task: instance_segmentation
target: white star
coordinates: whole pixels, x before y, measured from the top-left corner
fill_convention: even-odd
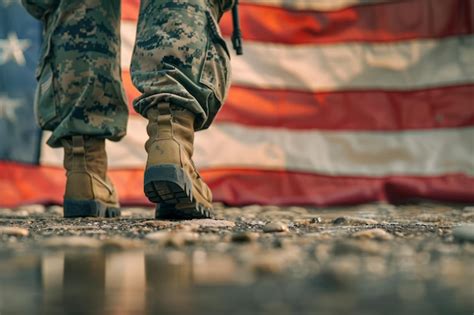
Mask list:
[[[0,95],[0,119],[2,119],[3,118],[12,122],[15,122],[17,118],[15,110],[22,105],[22,101],[17,99],[12,99],[3,95]]]
[[[0,39],[0,65],[7,63],[11,59],[15,61],[19,65],[25,65],[26,61],[25,62],[24,52],[31,44],[28,39],[23,40],[19,40],[15,33],[9,33],[7,39]]]

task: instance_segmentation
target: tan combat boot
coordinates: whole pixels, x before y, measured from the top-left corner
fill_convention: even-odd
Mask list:
[[[147,111],[148,126],[147,131],[149,138],[145,145],[148,156],[144,179],[144,186],[145,194],[151,202],[158,203],[155,217],[163,219],[179,219],[208,218],[212,217],[212,195],[211,191],[201,178],[192,161],[194,134],[194,114],[184,109],[173,108],[167,103],[162,103]]]
[[[113,217],[121,215],[116,192],[111,182],[106,175],[107,169],[107,157],[105,149],[105,140],[80,136],[74,136],[70,139],[64,139],[62,143],[64,147],[64,166],[67,178],[66,187],[64,198],[64,217]]]

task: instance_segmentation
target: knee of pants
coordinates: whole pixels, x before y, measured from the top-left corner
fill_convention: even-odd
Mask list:
[[[148,13],[140,15],[139,31],[133,57],[131,70],[134,83],[144,94],[149,95],[157,93],[182,94],[190,93],[198,101],[205,112],[210,116],[218,109],[225,99],[230,81],[230,59],[228,49],[225,42],[220,33],[216,19],[205,4],[205,0],[188,2],[166,2],[160,6],[150,5],[142,8],[142,12]],[[169,91],[156,85],[164,75],[174,78],[177,84]],[[201,87],[196,89],[189,87],[193,84]],[[213,94],[213,98],[208,98],[209,94]],[[175,93],[180,90],[184,93]],[[151,14],[156,10],[157,14]]]
[[[25,8],[28,12],[30,14],[34,17],[38,19],[44,19],[45,15],[48,13],[53,11],[58,7],[60,0],[22,0],[22,3]]]

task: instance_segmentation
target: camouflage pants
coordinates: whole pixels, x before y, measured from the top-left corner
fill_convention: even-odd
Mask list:
[[[128,117],[128,109],[121,81],[120,56],[120,0],[21,0],[30,14],[44,22],[44,39],[41,58],[37,71],[38,86],[35,104],[37,119],[43,129],[53,131],[48,144],[54,147],[61,147],[61,138],[76,135],[88,135],[118,141],[125,135]],[[205,129],[210,125],[225,99],[230,79],[229,53],[220,33],[217,22],[225,10],[230,8],[234,0],[142,0],[131,67],[132,80],[142,95],[133,101],[135,110],[144,116],[149,108],[163,101],[188,109],[196,115],[195,130]]]

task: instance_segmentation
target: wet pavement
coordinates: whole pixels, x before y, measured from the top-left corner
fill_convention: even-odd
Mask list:
[[[474,206],[420,203],[407,205],[370,204],[353,207],[322,209],[295,207],[255,206],[232,208],[216,205],[218,220],[166,221],[153,220],[153,210],[142,208],[124,209],[122,218],[109,219],[62,219],[60,206],[45,207],[36,205],[14,209],[0,209],[0,314],[349,314],[474,314]]]

